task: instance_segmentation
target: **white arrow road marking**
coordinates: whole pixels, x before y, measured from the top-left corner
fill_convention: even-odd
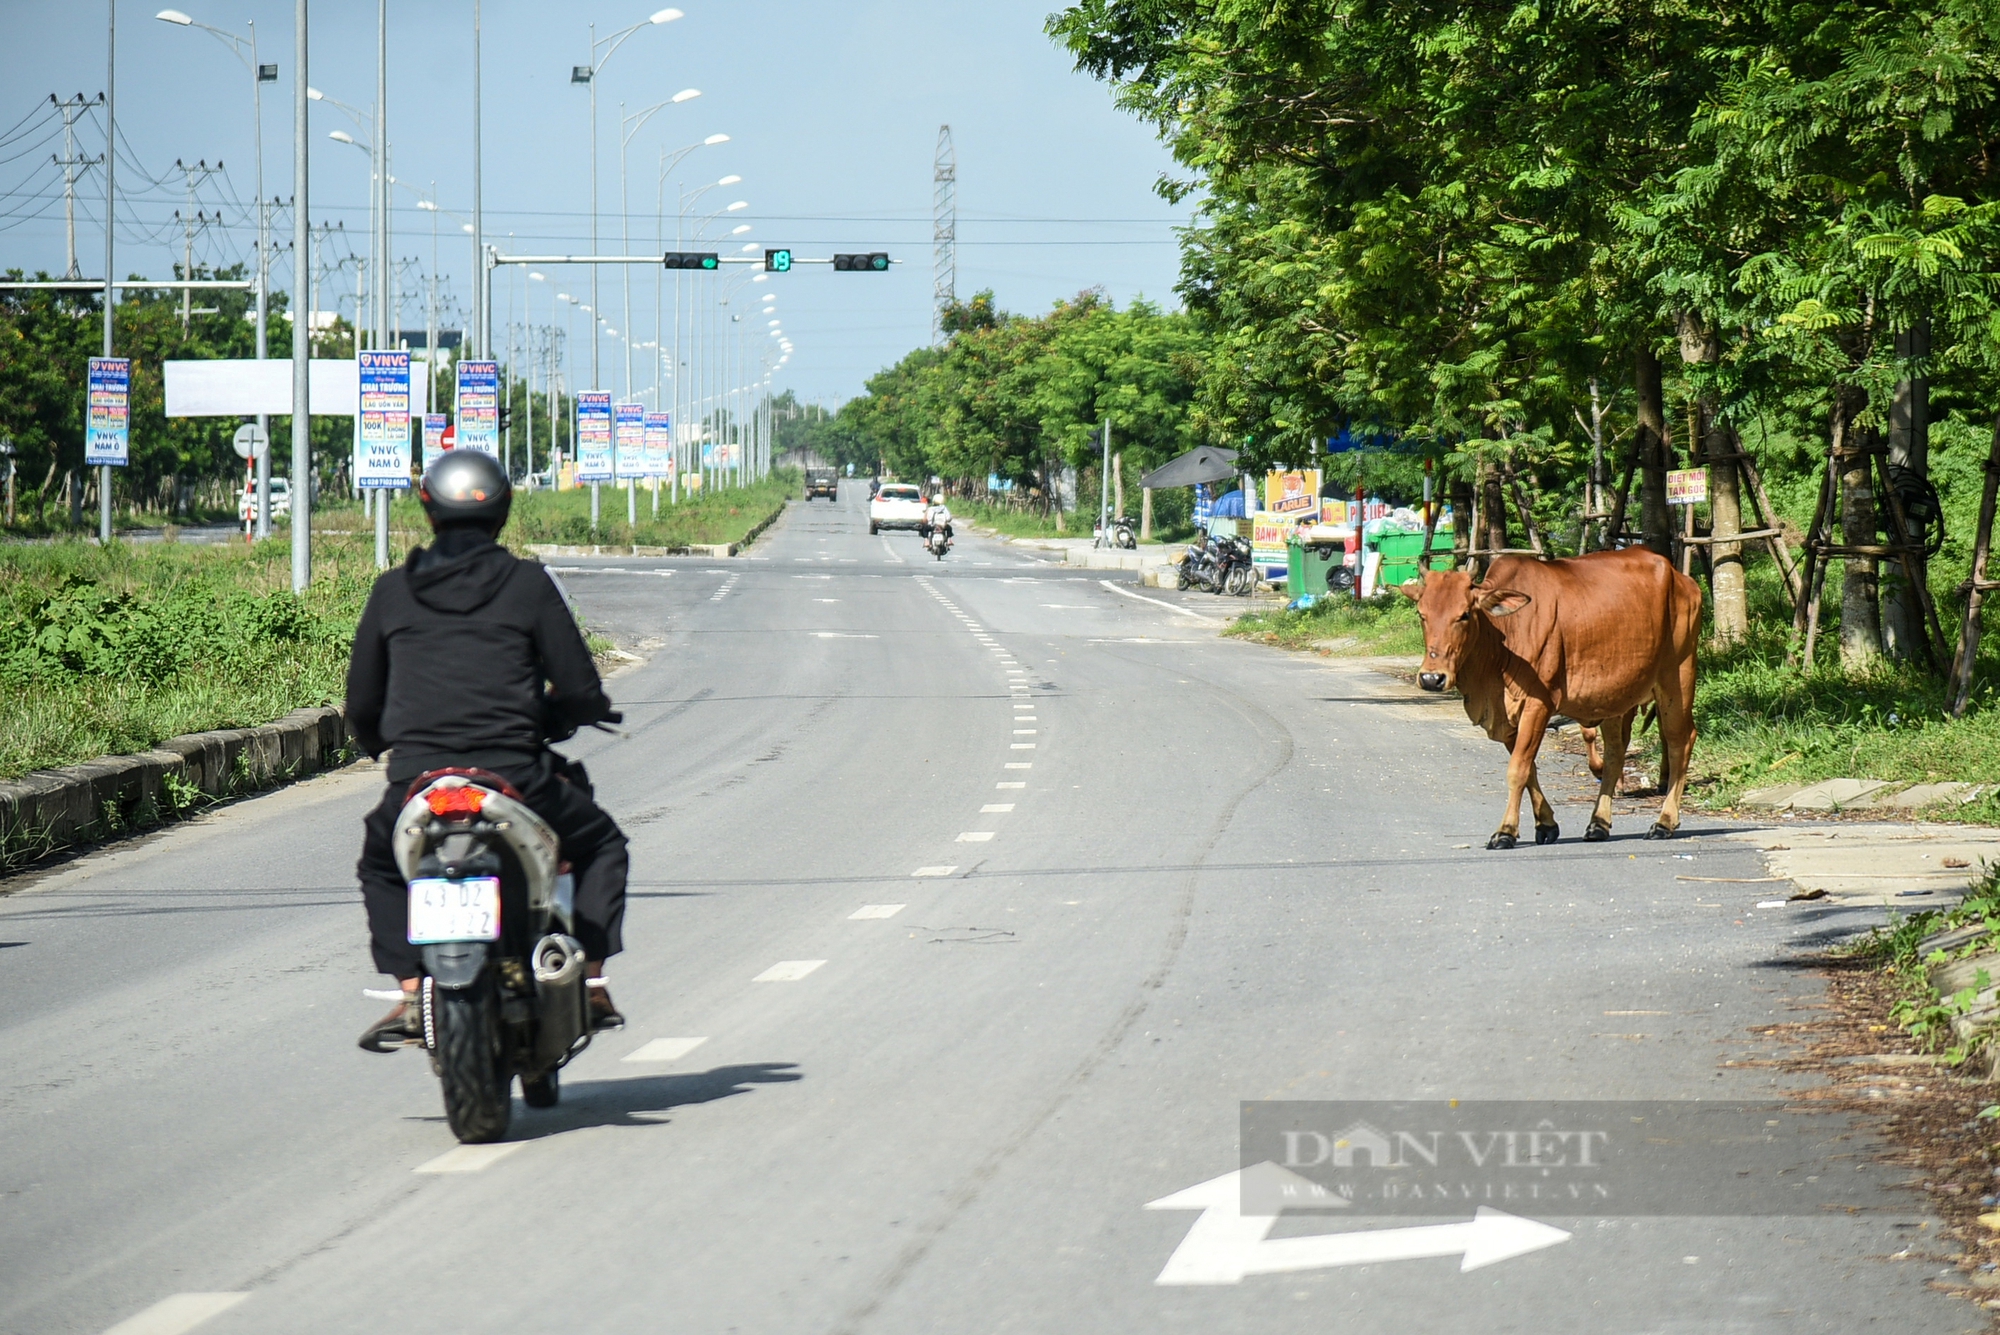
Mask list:
[[[1202,1211],[1155,1281],[1159,1285],[1211,1285],[1239,1283],[1246,1276],[1460,1254],[1462,1273],[1567,1241],[1569,1232],[1482,1206],[1470,1222],[1268,1239],[1278,1215],[1245,1215],[1241,1210],[1247,1172],[1250,1187],[1263,1197],[1295,1198],[1299,1208],[1347,1207],[1350,1203],[1286,1169],[1269,1162],[1229,1173],[1148,1203],[1145,1208]]]

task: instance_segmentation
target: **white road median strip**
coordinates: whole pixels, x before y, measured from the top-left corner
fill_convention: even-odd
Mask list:
[[[1140,595],[1122,588],[1108,580],[1100,580],[1099,583],[1105,588],[1119,595],[1145,602],[1208,624],[1215,624],[1213,619],[1165,601]]]
[[[825,964],[826,960],[791,960],[778,962],[755,977],[752,981],[765,982],[784,982],[801,980]]]
[[[958,842],[982,842],[991,841],[995,836],[995,832],[989,831],[970,831],[962,832],[956,837]]]
[[[869,920],[890,918],[907,906],[902,904],[874,904],[864,906],[848,916],[850,920]]]
[[[414,1171],[423,1174],[449,1174],[479,1172],[522,1148],[525,1142],[510,1142],[494,1144],[468,1144],[459,1146],[418,1166]]]
[[[629,1063],[661,1063],[679,1060],[707,1041],[706,1036],[661,1038],[650,1041],[620,1060]]]
[[[104,1335],[180,1335],[245,1301],[251,1295],[243,1292],[186,1292],[172,1295],[108,1329]]]
[[[957,869],[956,865],[922,866],[911,873],[912,877],[947,877],[953,874]]]

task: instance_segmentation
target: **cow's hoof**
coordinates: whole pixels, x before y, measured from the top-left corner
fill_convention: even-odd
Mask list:
[[[1497,832],[1490,837],[1486,848],[1490,850],[1499,850],[1514,849],[1517,845],[1517,839],[1515,835],[1503,832]]]
[[[1553,844],[1559,841],[1560,835],[1560,826],[1553,823],[1547,826],[1537,824],[1535,834],[1535,844],[1540,845]]]
[[[1599,842],[1608,841],[1611,832],[1610,827],[1593,821],[1587,827],[1584,838],[1586,842]]]
[[[1675,837],[1676,830],[1659,823],[1655,823],[1649,830],[1646,837],[1651,840],[1667,840]]]

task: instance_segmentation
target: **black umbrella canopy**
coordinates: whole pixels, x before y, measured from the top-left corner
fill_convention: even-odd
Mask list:
[[[1201,447],[1172,460],[1142,477],[1139,482],[1142,488],[1155,490],[1189,486],[1233,479],[1237,474],[1235,452],[1217,447]]]

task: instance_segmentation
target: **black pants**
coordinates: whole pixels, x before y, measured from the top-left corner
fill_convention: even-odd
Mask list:
[[[629,861],[626,838],[613,819],[594,803],[583,766],[548,753],[536,764],[491,768],[515,786],[532,809],[551,825],[561,841],[563,858],[571,864],[575,882],[574,916],[576,937],[591,960],[603,960],[622,951],[622,926]],[[370,932],[373,959],[379,969],[400,979],[420,973],[421,949],[407,941],[407,887],[394,858],[392,839],[396,818],[407,798],[410,783],[391,782],[378,806],[364,820],[364,847],[357,869]]]

